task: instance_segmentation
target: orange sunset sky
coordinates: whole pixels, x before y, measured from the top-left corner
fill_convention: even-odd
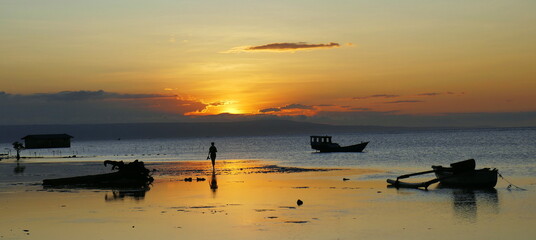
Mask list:
[[[536,1],[507,1],[485,0],[463,1],[370,1],[348,0],[318,1],[313,0],[231,1],[182,0],[51,1],[0,0],[0,125],[191,121],[219,121],[276,118],[345,125],[456,126],[536,126]]]

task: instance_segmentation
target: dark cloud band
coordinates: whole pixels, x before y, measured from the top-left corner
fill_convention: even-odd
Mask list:
[[[245,50],[249,51],[262,50],[282,50],[280,51],[289,50],[300,50],[304,49],[325,48],[329,48],[340,47],[340,44],[332,42],[328,44],[309,44],[304,42],[301,42],[297,43],[273,43],[264,45],[256,46],[252,46],[245,49]]]
[[[305,105],[299,104],[290,104],[282,107],[270,108],[268,108],[259,110],[259,112],[264,113],[275,112],[279,112],[283,110],[311,110],[315,108],[312,106]]]

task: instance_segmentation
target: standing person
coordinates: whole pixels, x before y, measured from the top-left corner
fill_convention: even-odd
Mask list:
[[[210,146],[209,151],[207,159],[209,159],[210,158],[212,162],[213,172],[215,171],[215,163],[217,148],[215,147],[214,142],[211,142],[211,148]]]

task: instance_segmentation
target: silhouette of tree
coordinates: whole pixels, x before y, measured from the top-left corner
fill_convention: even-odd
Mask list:
[[[17,153],[16,157],[17,161],[20,160],[20,152],[25,149],[24,145],[22,143],[18,142],[14,142],[13,144],[13,148],[15,149]]]

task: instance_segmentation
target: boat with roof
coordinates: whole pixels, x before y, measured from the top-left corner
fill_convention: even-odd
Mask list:
[[[310,136],[310,143],[312,148],[320,152],[362,152],[368,144],[370,142],[360,142],[362,143],[346,146],[341,146],[337,143],[333,143],[332,140],[332,136]]]

